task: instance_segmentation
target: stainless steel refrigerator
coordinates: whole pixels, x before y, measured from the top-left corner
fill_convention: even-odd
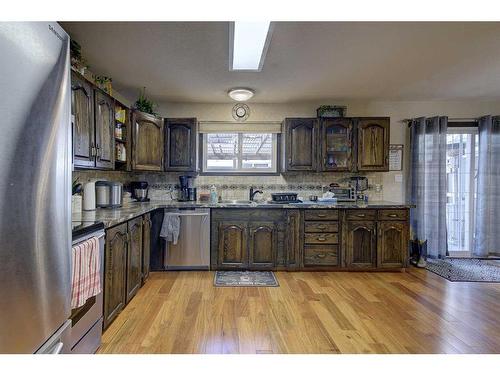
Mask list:
[[[71,189],[70,65],[69,58],[69,37],[56,22],[37,22],[33,23],[0,23],[0,353],[57,353],[70,351],[64,344],[69,328],[71,280]]]

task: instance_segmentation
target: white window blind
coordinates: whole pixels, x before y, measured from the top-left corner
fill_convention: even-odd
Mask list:
[[[206,122],[199,122],[199,131],[202,133],[260,133],[267,133],[274,134],[281,133],[281,122],[247,122],[243,123],[233,122],[216,122],[208,121]]]

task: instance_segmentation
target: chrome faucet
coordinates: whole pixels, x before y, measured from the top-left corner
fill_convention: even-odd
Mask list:
[[[254,196],[258,193],[263,194],[263,191],[261,190],[254,190],[253,186],[250,187],[249,196],[249,200],[252,201],[254,200]]]

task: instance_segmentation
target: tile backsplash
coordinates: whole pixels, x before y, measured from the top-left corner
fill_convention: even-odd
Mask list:
[[[316,195],[321,196],[322,192],[327,191],[330,183],[337,183],[342,186],[347,186],[349,177],[359,175],[367,176],[369,183],[369,188],[366,192],[371,200],[384,200],[382,183],[383,179],[382,173],[367,173],[363,174],[343,173],[312,173],[303,172],[285,174],[274,176],[206,176],[200,175],[196,177],[195,182],[199,195],[202,191],[208,193],[211,186],[215,185],[218,193],[224,200],[235,199],[248,199],[249,188],[252,187],[263,190],[264,194],[258,194],[255,199],[269,199],[272,192],[297,192],[299,196],[306,199],[310,195]],[[128,184],[132,181],[146,180],[150,186],[149,197],[154,200],[165,200],[176,199],[180,173],[150,173],[107,171],[90,171],[78,170],[73,172],[73,179],[77,178],[83,183],[92,179],[101,179],[122,182],[126,191]]]

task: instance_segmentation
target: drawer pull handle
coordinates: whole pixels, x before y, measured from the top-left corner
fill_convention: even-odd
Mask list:
[[[363,214],[358,214],[355,216],[360,217],[364,217],[367,215]]]
[[[318,225],[317,228],[323,230],[327,228],[325,225]]]
[[[399,216],[396,214],[390,214],[387,216],[395,218]]]
[[[328,216],[325,214],[317,214],[318,217],[323,217],[321,218]]]
[[[324,254],[317,254],[316,257],[321,259],[326,257],[326,255]]]
[[[318,237],[317,240],[320,241],[325,241],[328,240],[324,237]]]

